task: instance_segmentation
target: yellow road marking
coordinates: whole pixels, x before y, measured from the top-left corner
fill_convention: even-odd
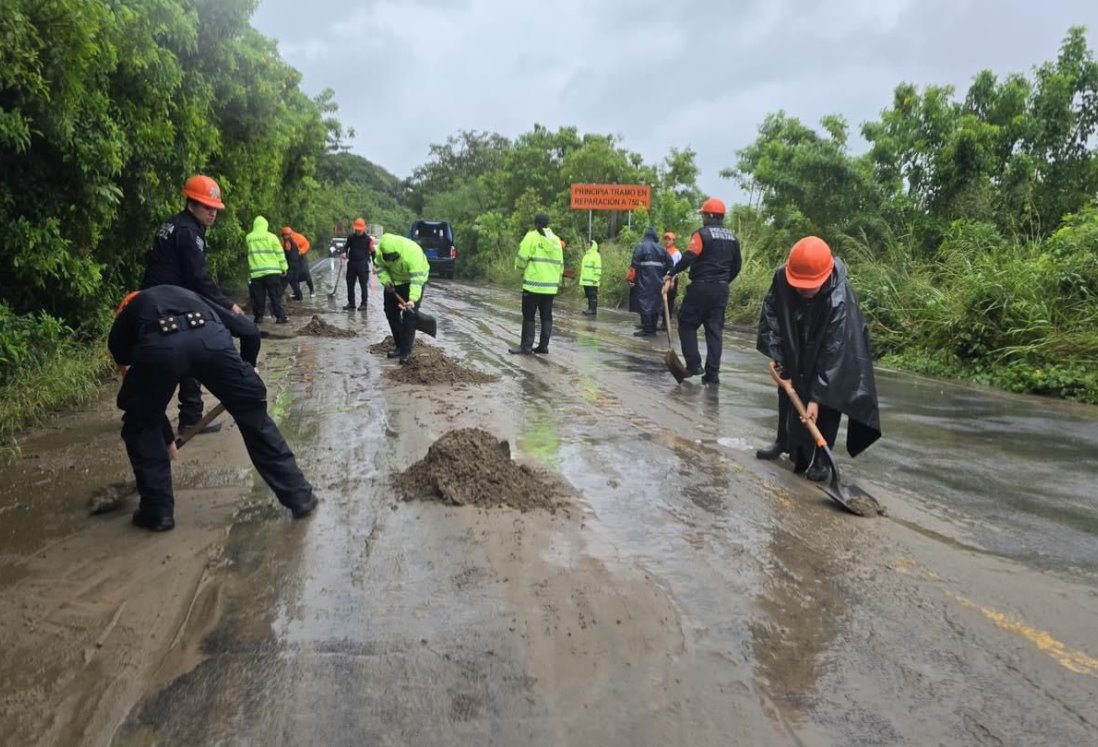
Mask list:
[[[1073,672],[1098,677],[1098,660],[1082,652],[1069,650],[1066,645],[1046,632],[1035,628],[998,610],[981,606],[972,601],[957,595],[951,595],[966,607],[980,611],[983,615],[1001,629],[1024,637],[1067,669]]]

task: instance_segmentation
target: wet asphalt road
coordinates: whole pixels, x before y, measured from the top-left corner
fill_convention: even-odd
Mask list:
[[[317,297],[304,303],[332,324],[360,331],[359,338],[267,340],[262,365],[275,396],[271,408],[324,502],[308,523],[287,525],[257,483],[252,507],[237,517],[226,539],[223,564],[190,615],[180,646],[195,653],[174,671],[164,670],[113,734],[114,744],[1098,744],[1098,492],[1095,488],[1098,410],[879,372],[885,438],[856,462],[839,450],[846,477],[879,497],[890,516],[872,520],[843,515],[811,484],[791,474],[788,463],[757,463],[752,451],[772,436],[775,394],[752,340],[729,333],[720,388],[675,383],[663,368],[661,340],[633,339],[633,316],[609,310],[589,321],[571,296],[560,302],[549,358],[508,356],[519,327],[517,294],[457,284],[431,285],[426,306],[440,319],[438,344],[471,366],[503,375],[499,383],[454,388],[393,385],[380,377],[389,362],[365,349],[387,333],[376,292],[369,313],[339,311],[344,293],[327,300],[320,271]],[[482,427],[511,442],[515,456],[562,475],[576,492],[570,510],[551,516],[399,502],[387,483],[448,429]]]

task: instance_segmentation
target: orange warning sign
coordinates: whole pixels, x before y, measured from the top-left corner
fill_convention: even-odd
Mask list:
[[[592,184],[571,184],[571,208],[593,210],[631,210],[641,208],[649,208],[651,204],[651,187],[644,185]]]

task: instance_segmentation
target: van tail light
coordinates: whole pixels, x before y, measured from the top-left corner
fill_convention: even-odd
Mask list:
[[[451,246],[450,249],[450,257],[454,259],[456,259],[458,255],[458,254],[455,247]]]

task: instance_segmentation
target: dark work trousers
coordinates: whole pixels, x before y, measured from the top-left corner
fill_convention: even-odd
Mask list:
[[[411,353],[416,333],[416,314],[401,309],[396,298],[397,294],[408,301],[410,284],[406,284],[394,286],[395,293],[384,292],[384,310],[395,344],[395,350],[405,356]],[[415,309],[419,309],[422,299],[415,302]]]
[[[346,268],[346,279],[347,287],[348,305],[354,307],[355,305],[355,285],[357,281],[361,288],[361,301],[360,308],[366,307],[368,296],[370,269],[369,263],[365,261],[359,262],[352,262],[348,261]]]
[[[122,434],[134,472],[140,497],[139,511],[152,518],[173,516],[174,502],[169,454],[166,439],[168,433],[165,411],[177,382],[188,380],[205,385],[221,402],[236,421],[253,464],[284,506],[295,507],[307,501],[313,489],[298,468],[293,454],[267,412],[266,388],[252,367],[240,358],[228,330],[218,321],[210,319],[202,329],[185,329],[167,336],[157,331],[142,332],[134,356],[134,361],[125,377],[117,399],[118,407],[124,411]]]
[[[523,290],[522,297],[522,317],[523,315],[521,346],[524,348],[533,347],[533,343],[536,329],[535,320],[535,313],[540,319],[540,336],[537,348],[543,351],[547,350],[553,327],[553,304],[556,294],[544,293],[533,293]]]
[[[302,258],[298,280],[305,283],[310,291],[310,295],[314,295],[315,291],[314,284],[309,263],[305,258]]]
[[[815,448],[806,428],[800,421],[799,416],[794,410],[791,400],[782,388],[778,388],[778,420],[776,440],[782,446],[783,450],[791,454],[796,472],[804,472],[812,462]],[[829,447],[833,449],[838,434],[842,412],[821,404],[819,408],[816,424]],[[799,444],[800,448],[793,450],[790,444]],[[787,429],[797,429],[797,434],[791,433]]]
[[[704,325],[707,353],[704,368],[706,373],[714,376],[719,373],[723,342],[722,338],[725,316],[729,293],[729,285],[724,282],[709,283],[693,282],[688,286],[678,317],[680,343],[686,367],[693,370],[702,366],[698,347],[697,334],[698,327]]]
[[[193,377],[178,378],[178,406],[179,410],[178,423],[178,432],[181,434],[189,430],[201,420],[204,406],[199,382]]]
[[[262,319],[263,310],[260,305],[265,305],[263,299],[263,288],[260,279],[250,279],[248,284],[249,300],[255,323],[259,323]]]
[[[280,294],[284,293],[287,285],[291,288],[291,298],[294,300],[302,300],[302,296],[300,286],[300,272],[294,268],[291,267],[283,278],[280,287]]]
[[[588,305],[588,309],[591,311],[596,311],[598,304],[598,286],[583,286],[583,288]]]
[[[284,288],[282,276],[275,274],[270,274],[251,281],[250,288],[254,288],[253,305],[254,319],[258,322],[264,318],[266,307],[266,300],[270,298],[271,311],[276,320],[286,319],[285,311],[282,305],[282,295]]]

